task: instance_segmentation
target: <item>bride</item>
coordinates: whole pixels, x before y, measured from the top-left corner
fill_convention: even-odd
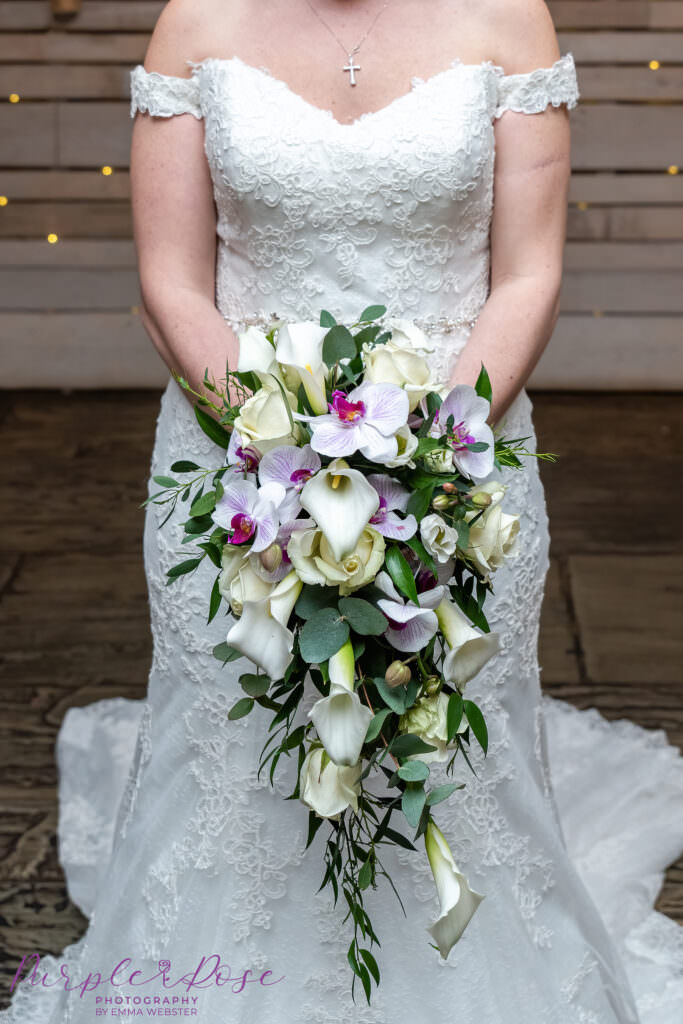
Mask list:
[[[666,867],[683,850],[683,761],[664,735],[541,696],[535,644],[549,548],[544,499],[536,465],[530,458],[523,472],[509,473],[508,507],[521,515],[520,556],[498,572],[490,620],[502,637],[502,651],[468,687],[490,723],[490,750],[439,819],[459,867],[486,899],[445,962],[429,946],[426,933],[435,898],[427,858],[396,848],[387,866],[406,904],[405,918],[388,885],[370,893],[383,981],[370,1006],[349,996],[348,926],[325,890],[319,893],[322,836],[305,852],[307,811],[282,797],[293,790],[292,765],[279,767],[274,790],[255,776],[263,740],[257,718],[228,721],[238,675],[211,657],[228,628],[222,615],[207,626],[203,570],[165,587],[165,572],[177,559],[182,534],[177,515],[159,529],[165,509],[148,505],[143,542],[155,649],[145,701],[106,701],[69,712],[60,733],[60,854],[72,897],[91,918],[86,935],[59,956],[26,963],[3,1023],[80,1024],[97,1016],[194,1016],[206,1024],[456,1021],[462,1024],[679,1024],[683,1017],[683,937],[677,924],[652,909]],[[533,437],[529,401],[523,388],[557,321],[569,169],[569,116],[579,97],[572,55],[562,56],[543,0],[236,0],[170,0],[157,26],[145,63],[132,73],[134,212],[146,328],[166,364],[200,388],[205,368],[219,381],[236,358],[238,330],[269,317],[315,318],[322,307],[349,321],[370,303],[384,302],[390,314],[415,320],[430,337],[432,370],[439,381],[473,383],[482,361],[493,377],[494,420],[508,437]],[[222,454],[199,429],[185,393],[171,377],[161,400],[151,471],[162,474],[181,455],[212,466]]]

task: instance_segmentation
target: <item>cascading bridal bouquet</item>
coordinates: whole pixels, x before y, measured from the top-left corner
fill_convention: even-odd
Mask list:
[[[218,570],[208,601],[210,622],[225,602],[235,620],[213,654],[224,664],[244,656],[256,666],[239,678],[243,693],[227,715],[232,720],[246,715],[258,705],[272,715],[258,773],[268,767],[271,785],[280,757],[298,755],[297,783],[291,796],[309,807],[308,848],[325,818],[330,823],[321,888],[330,885],[336,906],[341,889],[354,928],[347,959],[370,1001],[372,980],[379,984],[380,972],[370,947],[380,944],[366,907],[365,893],[383,875],[401,899],[381,860],[381,848],[391,844],[415,851],[414,841],[422,835],[440,901],[440,914],[428,930],[443,959],[459,939],[484,895],[470,889],[433,817],[435,808],[464,784],[430,784],[430,766],[439,761],[450,775],[458,753],[473,770],[467,751],[474,740],[487,751],[487,727],[480,708],[464,695],[466,684],[498,650],[498,638],[490,630],[483,610],[493,574],[515,545],[520,519],[503,510],[504,484],[481,481],[496,468],[519,467],[525,439],[495,439],[489,424],[491,387],[484,367],[474,388],[460,384],[447,393],[430,381],[428,337],[410,321],[385,318],[385,306],[371,306],[349,327],[322,311],[319,323],[274,320],[267,331],[252,326],[240,333],[238,369],[226,368],[225,388],[205,376],[203,396],[176,374],[178,383],[196,396],[195,414],[204,432],[226,451],[225,464],[207,469],[181,457],[170,470],[186,478],[153,477],[161,489],[144,503],[171,504],[165,523],[179,502],[188,505],[183,544],[196,543],[200,552],[168,570],[170,584],[208,558]],[[298,715],[308,681],[320,695],[308,712]],[[396,814],[415,832],[411,841],[396,826]]]

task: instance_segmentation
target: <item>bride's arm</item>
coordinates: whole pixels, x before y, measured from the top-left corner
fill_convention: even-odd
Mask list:
[[[235,367],[238,340],[215,306],[216,216],[210,176],[203,146],[204,124],[189,113],[162,119],[138,114],[134,123],[131,156],[131,181],[133,216],[141,288],[143,325],[167,366],[186,378],[201,393],[205,367],[218,383],[225,378],[226,360]],[[146,69],[183,77],[187,70],[174,47],[175,28],[160,21],[146,57]]]
[[[491,377],[493,389],[492,422],[498,422],[526,382],[550,338],[558,316],[570,168],[570,135],[567,109],[548,107],[543,113],[530,114],[507,111],[495,122],[496,151],[491,239],[491,291],[456,365],[451,383],[474,383],[483,362]],[[525,53],[521,41],[503,65],[507,73],[519,73],[536,68],[551,66],[559,54],[552,24],[536,19],[533,24],[538,28],[539,39],[535,41],[527,27],[527,38],[531,40]]]

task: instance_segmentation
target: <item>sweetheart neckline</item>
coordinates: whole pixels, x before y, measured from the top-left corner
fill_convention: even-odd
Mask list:
[[[375,110],[367,111],[350,121],[344,122],[337,119],[332,110],[319,106],[298,93],[284,80],[275,75],[265,66],[257,66],[245,61],[237,55],[227,58],[207,57],[197,62],[189,61],[185,62],[194,70],[211,63],[222,65],[236,64],[271,81],[284,93],[292,97],[307,109],[327,118],[340,129],[352,129],[385,113],[411,98],[419,89],[427,87],[460,68],[489,69],[505,74],[503,68],[490,60],[485,60],[478,63],[467,63],[456,57],[446,67],[425,78],[416,75],[411,77],[409,89]]]

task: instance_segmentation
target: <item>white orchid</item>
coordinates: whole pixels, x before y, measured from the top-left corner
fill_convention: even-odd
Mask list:
[[[226,465],[230,467],[231,473],[238,474],[252,480],[258,468],[261,457],[261,452],[256,446],[246,443],[237,430],[233,429],[226,454]]]
[[[295,519],[301,508],[299,496],[304,486],[321,469],[321,461],[319,455],[313,451],[309,444],[300,448],[285,446],[273,449],[264,456],[259,465],[259,479],[262,485],[269,483],[277,483],[285,488],[286,496],[279,509],[280,518],[282,522]]]
[[[360,765],[349,766],[339,765],[326,758],[322,747],[316,746],[310,750],[303,761],[299,777],[300,789],[300,800],[320,817],[337,820],[347,807],[351,807],[355,813],[358,809],[357,798],[360,792]]]
[[[351,468],[342,460],[333,460],[326,469],[315,474],[304,486],[299,497],[302,507],[311,515],[322,531],[335,557],[339,561],[354,550],[364,529],[380,505],[379,495],[361,472]]]
[[[382,572],[377,575],[375,582],[377,586],[386,596],[377,600],[377,606],[387,618],[388,624],[384,636],[395,649],[405,653],[420,651],[425,647],[436,633],[438,628],[438,620],[434,610],[443,598],[444,587],[437,587],[418,595],[419,606],[410,601],[405,602],[397,592],[388,573]]]
[[[379,499],[379,507],[370,520],[370,524],[385,537],[392,539],[407,540],[414,536],[417,530],[417,522],[413,514],[406,514],[403,518],[397,515],[397,510],[406,513],[411,492],[391,476],[384,474],[369,474],[367,479],[377,492]]]
[[[425,846],[440,902],[440,914],[436,921],[427,929],[437,945],[443,959],[447,958],[453,945],[457,943],[479,905],[485,897],[470,888],[466,878],[458,869],[446,840],[431,818],[425,832]]]
[[[293,571],[271,590],[270,595],[257,600],[244,601],[241,615],[228,632],[227,643],[253,662],[275,681],[282,678],[291,660],[294,636],[287,623],[303,585]]]
[[[417,436],[413,433],[407,423],[397,430],[394,436],[397,443],[397,454],[393,459],[384,460],[383,465],[387,468],[398,468],[402,467],[415,468],[415,464],[413,457],[418,447],[419,442]]]
[[[474,677],[498,651],[500,646],[498,633],[490,632],[486,634],[478,632],[471,624],[462,611],[452,602],[445,597],[435,610],[439,625],[450,648],[444,660],[443,670],[444,678],[450,683],[461,686]]]
[[[394,435],[407,421],[409,413],[409,399],[403,390],[391,384],[363,383],[346,394],[340,390],[334,390],[327,414],[313,417],[295,414],[295,418],[310,422],[313,433],[311,441],[312,448],[321,454],[333,457],[349,456],[358,451],[371,461],[382,462],[395,458],[398,453],[398,443]]]
[[[276,538],[280,521],[278,508],[285,501],[286,491],[282,485],[275,483],[268,483],[259,488],[251,479],[237,479],[229,483],[222,496],[216,503],[212,516],[216,524],[231,532],[229,543],[239,545],[253,540],[251,551],[259,552],[270,546]]]
[[[493,470],[495,446],[493,432],[487,421],[490,411],[490,403],[476,393],[475,389],[468,385],[457,385],[448,394],[439,409],[430,432],[433,436],[440,437],[445,435],[446,455],[451,470],[455,467],[466,476],[477,478],[484,478]],[[488,447],[482,451],[471,450],[470,445],[485,443]],[[439,453],[431,453],[433,458]]]
[[[374,714],[371,708],[361,703],[359,696],[354,689],[355,663],[352,643],[349,639],[328,662],[330,685],[329,696],[318,700],[308,713],[324,747],[332,761],[339,765],[354,765],[358,761],[369,723]]]
[[[278,363],[283,366],[288,383],[296,390],[301,383],[315,414],[321,414],[327,412],[327,402],[325,384],[328,369],[322,359],[323,341],[328,329],[314,322],[300,322],[281,325],[277,332],[275,353]]]

